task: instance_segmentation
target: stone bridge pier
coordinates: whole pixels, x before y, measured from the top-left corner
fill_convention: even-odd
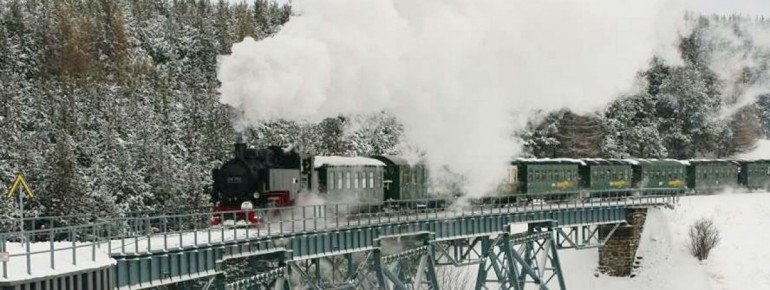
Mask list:
[[[647,210],[643,208],[630,210],[626,218],[628,223],[619,227],[612,233],[613,226],[609,225],[599,227],[599,234],[601,239],[605,239],[607,235],[611,235],[606,241],[603,246],[599,248],[599,271],[605,275],[614,276],[629,276],[633,267],[643,228],[645,223]]]

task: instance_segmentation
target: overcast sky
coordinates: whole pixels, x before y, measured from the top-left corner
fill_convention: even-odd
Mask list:
[[[761,15],[770,16],[770,1],[766,0],[700,0],[693,3],[702,3],[701,6],[702,12],[711,13],[735,13],[755,15]]]

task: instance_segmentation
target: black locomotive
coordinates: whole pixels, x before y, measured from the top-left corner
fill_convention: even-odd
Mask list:
[[[234,211],[256,207],[279,206],[288,206],[299,192],[310,189],[310,180],[312,173],[312,157],[306,156],[291,150],[275,147],[260,149],[247,148],[246,144],[242,142],[237,142],[234,147],[235,157],[223,164],[221,168],[213,170],[213,180],[212,201],[216,204],[215,211]]]
[[[395,156],[355,157],[329,156],[314,156],[300,153],[294,150],[277,147],[258,149],[247,148],[246,144],[240,140],[234,146],[234,158],[226,162],[218,169],[213,170],[212,200],[215,204],[214,212],[229,212],[258,208],[291,206],[299,195],[315,192],[328,200],[374,204],[389,200],[418,199],[427,197],[428,175],[424,165],[419,162],[411,164],[402,158]],[[256,218],[249,216],[250,222],[256,222]]]

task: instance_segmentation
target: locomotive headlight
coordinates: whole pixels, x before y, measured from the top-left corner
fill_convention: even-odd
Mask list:
[[[260,196],[259,192],[255,192],[254,194],[253,192],[253,198],[255,199],[259,199],[260,197]]]
[[[241,204],[241,209],[244,210],[252,210],[253,208],[253,204],[251,202],[247,201]]]

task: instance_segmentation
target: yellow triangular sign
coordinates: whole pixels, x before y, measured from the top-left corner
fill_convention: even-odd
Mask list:
[[[17,190],[19,185],[21,184],[26,196],[29,198],[34,198],[34,194],[33,192],[24,178],[21,174],[17,174],[17,175],[11,186],[8,191],[7,195],[9,198],[13,198],[16,193]]]

